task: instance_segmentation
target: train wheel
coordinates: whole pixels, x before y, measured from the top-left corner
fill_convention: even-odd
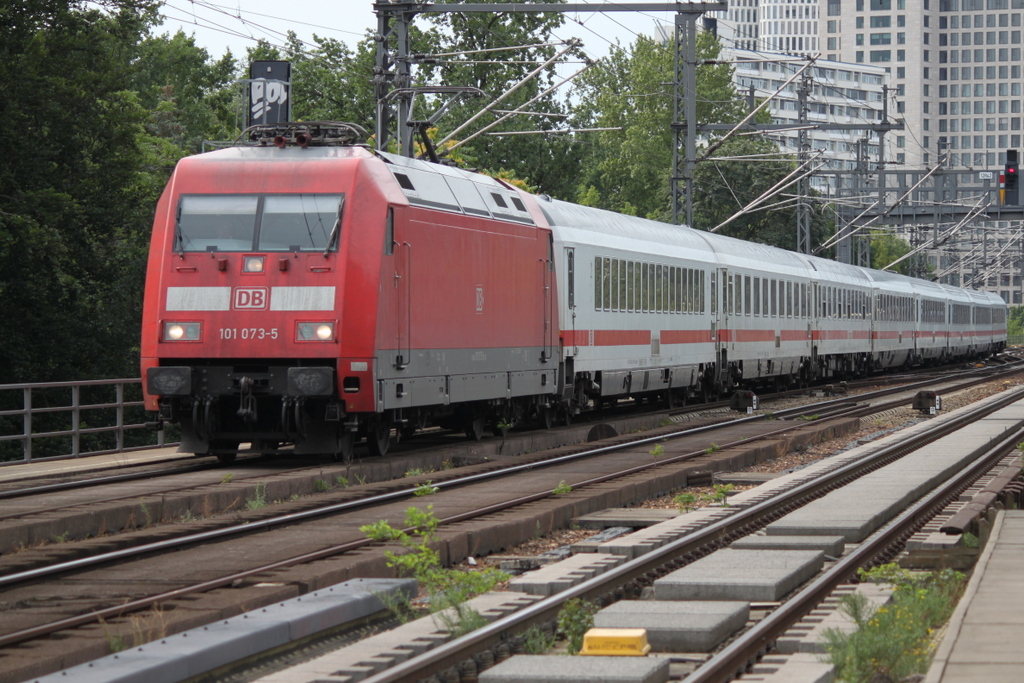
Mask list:
[[[560,419],[562,424],[565,426],[571,426],[573,416],[572,407],[568,405],[562,405],[559,410]]]
[[[380,414],[373,422],[370,426],[367,435],[367,442],[370,454],[373,456],[382,457],[386,455],[389,449],[391,440],[391,422],[390,418]]]
[[[555,419],[554,410],[549,406],[543,406],[539,408],[538,418],[542,427],[547,430],[551,429],[554,425],[554,417]]]
[[[469,440],[476,441],[481,441],[484,435],[485,424],[482,416],[473,416],[467,423],[465,430],[466,435]]]
[[[346,464],[351,463],[354,455],[355,439],[354,433],[346,431],[340,438],[339,437],[337,451],[332,454],[332,459],[337,462],[342,462]]]

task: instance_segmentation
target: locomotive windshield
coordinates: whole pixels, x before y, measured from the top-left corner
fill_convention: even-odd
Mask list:
[[[250,251],[281,252],[324,251],[340,218],[344,194],[290,194],[286,195],[185,195],[180,201],[175,242],[175,250],[181,252],[241,252]],[[337,248],[338,239],[334,239],[331,244],[332,250]]]

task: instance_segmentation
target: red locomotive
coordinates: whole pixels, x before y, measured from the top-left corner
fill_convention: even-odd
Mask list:
[[[516,411],[546,412],[557,383],[557,344],[550,230],[540,227],[515,188],[484,176],[446,168],[448,189],[396,157],[385,158],[362,147],[344,144],[346,127],[310,124],[261,133],[279,143],[237,147],[182,159],[158,204],[149,260],[144,310],[142,362],[147,408],[182,426],[182,450],[232,460],[242,441],[265,453],[291,443],[296,453],[350,455],[356,437],[366,436],[371,453],[386,454],[393,428],[405,433],[441,420],[479,439],[487,422],[513,421]]]

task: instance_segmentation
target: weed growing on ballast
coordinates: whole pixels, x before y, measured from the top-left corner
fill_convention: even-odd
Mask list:
[[[267,483],[257,483],[252,497],[246,499],[246,510],[256,510],[261,509],[267,506]]]
[[[687,512],[695,508],[698,501],[699,500],[697,495],[691,492],[684,492],[674,497],[672,502],[676,505],[680,513]]]
[[[925,573],[914,573],[891,563],[869,570],[859,570],[860,579],[890,584],[894,590],[891,602],[873,611],[866,596],[858,593],[848,594],[841,599],[839,608],[856,622],[857,630],[849,634],[838,629],[827,629],[824,633],[829,660],[835,666],[837,679],[850,683],[866,683],[879,680],[898,681],[927,671],[931,658],[933,633],[949,618],[963,589],[964,574],[948,569]]]
[[[487,619],[465,604],[473,597],[489,590],[499,583],[509,578],[507,574],[493,569],[472,572],[442,568],[438,554],[430,545],[434,540],[440,521],[434,514],[432,505],[428,505],[424,511],[412,506],[406,509],[404,523],[406,529],[396,529],[384,520],[360,528],[361,532],[374,541],[399,543],[407,552],[400,555],[386,550],[387,566],[397,569],[400,574],[415,578],[429,595],[429,609],[441,627],[455,638],[487,624]],[[408,615],[414,612],[406,599],[394,605],[388,605],[397,615],[400,611]]]
[[[574,598],[567,601],[559,613],[557,620],[559,635],[567,641],[567,652],[571,655],[578,654],[582,648],[585,634],[594,624],[594,616],[599,609],[597,605],[579,598]]]

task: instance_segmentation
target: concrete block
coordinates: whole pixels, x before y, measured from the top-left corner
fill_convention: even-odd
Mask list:
[[[176,681],[199,675],[237,660],[257,654],[311,634],[371,615],[385,609],[378,595],[416,592],[416,581],[409,579],[358,579],[175,635],[37,679],[41,683],[73,680],[154,683],[165,680]],[[89,678],[97,671],[102,671],[100,678]]]
[[[758,681],[762,683],[832,683],[835,679],[835,671],[832,665],[824,661],[817,655],[806,653],[796,653],[788,656],[766,656],[756,664],[750,674],[744,675],[743,680]]]
[[[657,600],[732,600],[754,602],[777,601],[819,571],[824,566],[824,553],[820,551],[792,550],[741,550],[725,549],[698,560],[655,581],[653,597]]]
[[[728,546],[733,549],[760,550],[820,550],[830,557],[836,558],[842,555],[846,540],[841,536],[797,535],[793,536],[777,535],[770,536],[764,535],[752,535],[739,539]]]
[[[602,529],[612,527],[629,527],[633,528],[646,527],[674,518],[679,515],[678,511],[671,509],[641,508],[609,508],[580,516],[575,520],[580,527],[586,529]]]
[[[584,553],[514,578],[509,583],[509,590],[535,595],[550,596],[600,574],[626,561],[625,557],[618,555],[611,555],[603,553]]]
[[[590,683],[666,683],[669,678],[669,662],[668,658],[650,657],[581,656],[571,657],[556,655],[520,655],[509,659],[481,673],[478,679],[480,683],[576,683],[583,681]]]
[[[673,601],[642,600],[638,601],[619,601],[600,611],[595,616],[595,628],[642,628],[647,630],[648,641],[654,652],[708,652],[744,626],[749,616],[749,604],[745,602],[715,601]]]

